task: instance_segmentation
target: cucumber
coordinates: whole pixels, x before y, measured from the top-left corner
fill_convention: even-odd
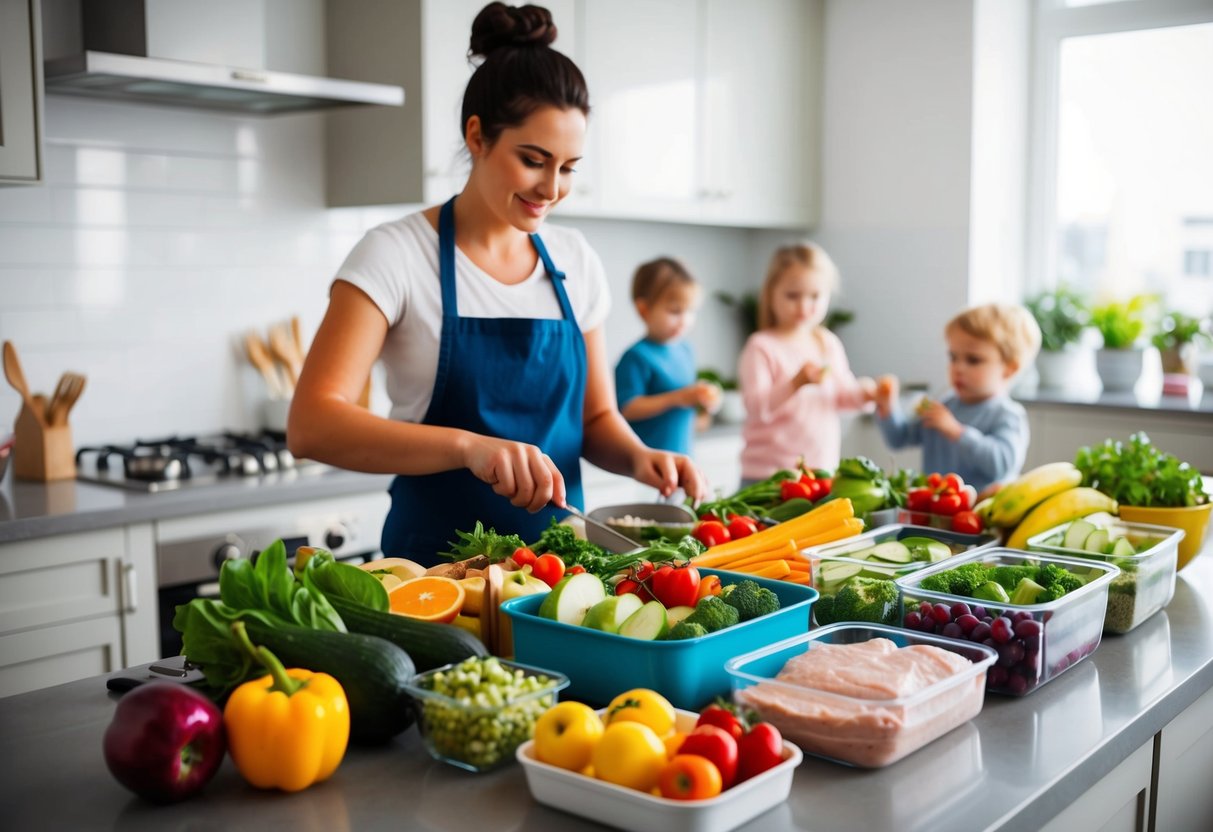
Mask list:
[[[1084,541],[1081,548],[1088,552],[1098,554],[1103,554],[1109,550],[1110,535],[1106,529],[1097,528],[1088,535]]]
[[[252,616],[244,618],[249,637],[254,644],[267,647],[286,667],[299,667],[331,675],[343,686],[349,706],[351,719],[351,741],[366,744],[383,743],[410,726],[415,718],[414,705],[406,686],[416,671],[408,653],[388,640],[368,635],[307,629],[284,624],[268,625]]]
[[[1062,544],[1064,548],[1077,549],[1083,549],[1085,541],[1090,534],[1096,530],[1095,525],[1085,520],[1080,519],[1074,521],[1067,530]]]
[[[873,557],[887,562],[900,563],[909,563],[913,557],[909,548],[903,543],[896,541],[888,541],[883,543],[878,544],[872,548],[872,553]]]
[[[350,632],[380,637],[405,650],[413,661],[418,672],[423,672],[449,664],[457,663],[469,657],[487,657],[489,653],[484,644],[471,633],[456,626],[423,621],[396,614],[374,610],[340,596],[325,595]]]
[[[822,560],[819,569],[820,582],[824,584],[832,584],[847,580],[859,574],[865,568],[862,564],[839,561],[828,561]]]
[[[619,635],[644,640],[655,640],[661,638],[669,630],[666,610],[660,602],[654,600],[646,603],[624,620],[618,631]]]

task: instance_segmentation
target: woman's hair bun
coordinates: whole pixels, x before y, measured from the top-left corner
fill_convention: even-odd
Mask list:
[[[550,45],[557,37],[557,28],[552,19],[551,13],[545,8],[533,5],[514,7],[501,2],[491,2],[479,12],[472,25],[469,55],[487,58],[490,53],[502,47],[544,47]]]

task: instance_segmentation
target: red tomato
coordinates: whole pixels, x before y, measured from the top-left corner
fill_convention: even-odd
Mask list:
[[[587,572],[584,567],[580,565],[574,565],[568,569],[566,574],[579,574]]]
[[[814,474],[809,471],[804,471],[799,478],[799,482],[807,484],[815,480],[816,478]]]
[[[653,596],[643,584],[631,578],[626,578],[616,583],[614,592],[616,596],[627,594],[635,594],[643,601],[647,602],[653,600]]]
[[[934,494],[931,488],[916,488],[909,491],[907,495],[907,508],[912,511],[928,511]]]
[[[832,486],[833,478],[818,478],[817,482],[821,483],[822,489],[822,495],[825,496],[829,495],[832,490]]]
[[[713,514],[709,512],[705,512],[698,515],[698,521],[714,521],[719,519]]]
[[[709,548],[729,541],[731,537],[725,525],[717,520],[702,521],[693,529],[692,534],[695,538]]]
[[[520,568],[534,563],[537,557],[533,550],[527,547],[521,547],[516,549],[511,557],[516,564]]]
[[[940,496],[933,502],[931,510],[935,513],[952,516],[961,510],[962,500],[960,494],[945,494]]]
[[[723,788],[727,789],[732,786],[736,778],[738,765],[738,741],[728,732],[713,725],[706,725],[695,728],[686,738],[679,749],[679,754],[691,754],[703,757],[715,764],[721,775]]]
[[[632,576],[638,581],[645,581],[651,576],[654,570],[653,564],[647,560],[642,560],[632,568]]]
[[[966,484],[959,492],[963,496],[962,506],[962,510],[968,510],[973,508],[977,502],[977,492],[974,486]]]
[[[695,728],[705,725],[713,725],[730,733],[735,739],[739,739],[744,732],[744,727],[735,713],[731,710],[722,706],[713,704],[706,707],[700,712]]]
[[[782,762],[783,748],[782,738],[778,729],[769,723],[763,722],[753,726],[751,730],[738,739],[738,747],[739,757],[737,778],[738,782],[748,779],[769,769]]]
[[[944,482],[945,486],[955,492],[959,492],[963,489],[965,484],[963,480],[958,474],[952,473],[948,473],[944,478]]]
[[[685,565],[676,567],[666,564],[655,570],[649,582],[653,596],[667,608],[678,606],[696,606],[700,581],[699,571],[695,566]]]
[[[794,498],[812,499],[810,487],[807,483],[794,480],[784,480],[780,486],[780,491],[781,501],[785,502]]]
[[[560,557],[552,553],[547,553],[537,558],[532,566],[532,574],[550,587],[554,587],[565,574],[565,564]]]
[[[676,754],[662,769],[659,779],[660,794],[665,798],[679,800],[697,800],[715,797],[721,793],[723,785],[719,770],[711,761],[701,756],[688,754]]]
[[[951,524],[951,530],[963,534],[979,534],[984,530],[984,526],[980,516],[970,510],[963,510],[958,512],[952,517]]]
[[[940,488],[944,480],[943,476],[937,472],[932,472],[927,478],[927,485],[934,490]]]
[[[728,525],[727,528],[730,538],[734,540],[749,536],[757,531],[757,524],[751,519],[746,517],[736,516]]]

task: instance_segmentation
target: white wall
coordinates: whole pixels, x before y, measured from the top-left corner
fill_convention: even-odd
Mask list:
[[[323,116],[315,114],[262,119],[51,96],[46,107],[46,185],[36,188],[0,188],[0,339],[14,340],[32,388],[49,394],[63,369],[85,372],[90,380],[72,418],[76,445],[168,434],[251,428],[258,423],[263,388],[236,344],[243,331],[299,313],[308,334],[320,323],[332,274],[364,230],[412,208],[324,209]],[[753,231],[566,219],[561,222],[582,228],[605,261],[615,301],[607,332],[613,357],[641,332],[627,299],[631,272],[642,261],[662,253],[684,258],[709,290],[759,278],[748,248]],[[708,297],[694,339],[704,364],[732,365],[741,335],[723,306]],[[16,416],[20,398],[6,385],[0,385],[0,435]]]

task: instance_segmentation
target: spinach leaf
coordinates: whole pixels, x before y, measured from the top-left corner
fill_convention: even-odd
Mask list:
[[[225,606],[237,611],[258,610],[269,616],[268,620],[295,624],[309,628],[346,632],[344,623],[323,594],[296,580],[287,566],[285,547],[280,539],[259,553],[255,565],[244,558],[225,562],[220,572],[220,597]]]
[[[353,565],[336,561],[329,552],[317,552],[307,562],[300,576],[303,583],[312,593],[324,596],[343,598],[373,610],[386,612],[389,608],[387,593],[381,581],[368,572]]]
[[[231,631],[233,621],[255,618],[272,625],[278,622],[274,617],[257,610],[236,610],[216,601],[205,599],[194,599],[190,603],[176,608],[172,626],[183,635],[183,652],[192,662],[201,666],[207,684],[222,696],[256,672],[247,653],[236,641]]]

